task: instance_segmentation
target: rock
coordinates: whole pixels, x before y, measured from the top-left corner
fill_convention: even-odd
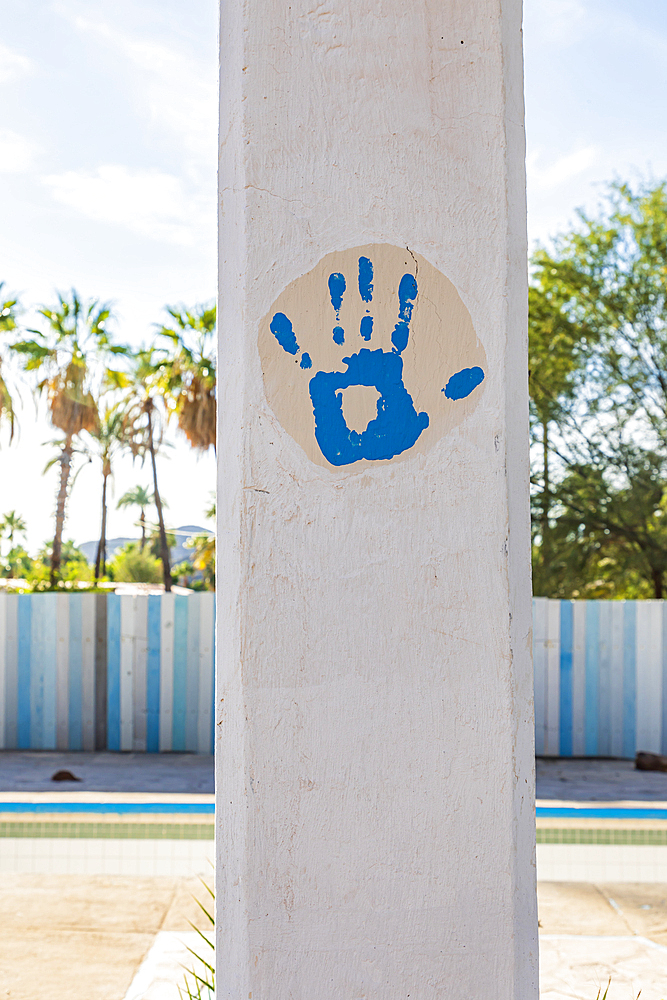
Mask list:
[[[650,771],[656,771],[667,772],[667,756],[641,751],[636,753],[635,767],[637,770]]]
[[[57,771],[52,775],[51,780],[54,781],[81,781],[82,779],[74,775],[71,771],[62,769]]]

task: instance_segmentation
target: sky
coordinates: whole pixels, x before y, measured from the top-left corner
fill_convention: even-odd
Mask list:
[[[136,345],[149,342],[165,305],[209,303],[216,293],[217,0],[2,0],[0,31],[0,281],[25,304],[24,323],[34,325],[36,305],[54,303],[55,292],[75,287],[82,296],[113,302],[118,340]],[[667,4],[662,0],[524,0],[524,27],[529,239],[544,241],[573,222],[577,206],[594,212],[607,183],[615,178],[637,181],[667,178]],[[19,443],[0,442],[0,514],[15,508],[28,521],[28,547],[35,549],[51,536],[57,471],[42,474],[55,435],[42,413],[37,419],[28,383],[22,383]],[[202,524],[215,482],[215,456],[199,457],[172,431],[172,447],[160,463],[159,475],[171,525]],[[65,534],[79,543],[98,537],[100,470],[90,462],[82,467],[70,500]],[[132,511],[116,511],[114,502],[131,486],[149,483],[149,470],[124,459],[117,463],[108,535],[136,535]]]

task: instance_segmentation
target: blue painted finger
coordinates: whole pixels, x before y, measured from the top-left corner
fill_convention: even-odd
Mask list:
[[[346,282],[344,276],[340,273],[332,273],[328,280],[328,284],[332,306],[335,310],[337,319],[339,318],[339,312],[342,305],[343,296],[346,289]]]
[[[392,334],[392,342],[395,352],[401,354],[407,345],[409,337],[409,325],[418,292],[417,279],[410,273],[405,273],[399,284],[398,294],[399,298],[399,319]]]
[[[373,266],[370,259],[362,256],[358,260],[359,268],[359,276],[358,278],[359,290],[362,300],[366,303],[371,303],[373,296]]]
[[[281,347],[288,353],[292,355],[296,355],[300,348],[297,342],[292,323],[284,313],[276,313],[273,318],[270,324],[270,329],[276,338]]]
[[[360,295],[364,303],[371,304],[373,296],[373,266],[370,259],[362,256],[358,262],[359,268],[358,283]],[[368,314],[361,319],[360,326],[360,333],[362,338],[367,341],[371,339],[373,324],[373,318]],[[367,307],[366,312],[367,314],[371,311]]]
[[[477,367],[467,368],[460,371],[451,376],[446,385],[441,391],[445,393],[446,397],[453,400],[463,399],[470,395],[473,391],[485,379],[485,374],[481,368]]]
[[[270,329],[285,352],[295,356],[300,350],[293,328],[292,323],[284,313],[276,313],[270,323]],[[312,361],[308,353],[303,352],[300,362],[301,369],[310,369],[312,366]]]
[[[336,315],[336,320],[337,324],[334,328],[333,333],[333,339],[335,343],[340,345],[344,343],[344,329],[338,324],[340,319],[340,310],[342,305],[343,297],[346,287],[346,283],[344,275],[340,273],[333,273],[329,276],[328,283],[331,303]]]

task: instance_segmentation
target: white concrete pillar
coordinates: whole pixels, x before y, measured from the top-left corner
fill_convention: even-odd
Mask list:
[[[526,257],[520,0],[307,0],[223,0],[221,33],[220,442],[217,739],[218,812],[217,925],[218,997],[236,1000],[536,1000],[536,955],[527,446]]]

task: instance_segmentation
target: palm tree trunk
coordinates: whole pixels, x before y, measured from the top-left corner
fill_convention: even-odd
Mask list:
[[[550,526],[549,522],[551,502],[550,490],[549,459],[548,421],[543,418],[542,423],[543,465],[543,485],[542,496],[541,529],[542,540],[541,545],[542,566],[544,570],[551,562],[551,550]]]
[[[158,517],[160,541],[160,550],[163,569],[163,577],[165,592],[170,592],[172,583],[171,578],[170,559],[169,550],[164,522],[162,506],[158,488],[155,452],[153,437],[152,412],[152,403],[146,410],[148,419],[149,441],[149,448],[151,456],[155,503]]]
[[[52,550],[50,581],[51,587],[55,587],[60,573],[62,542],[65,518],[66,505],[72,458],[72,435],[67,435],[60,455],[60,481],[59,490],[57,495],[55,532]]]
[[[107,493],[107,481],[108,477],[105,473],[103,476],[102,509],[100,538],[98,544],[96,558],[94,578],[96,580],[106,573],[106,533],[107,503],[106,499]]]
[[[140,551],[144,551],[146,540],[146,530],[145,511],[142,506],[139,520],[141,528],[141,534]]]
[[[11,553],[13,549],[13,545],[14,535],[13,531],[10,531],[8,536],[9,540],[9,548],[8,569],[8,573],[7,575],[9,579],[13,579],[14,575],[13,568],[11,562]]]
[[[661,570],[652,567],[651,572],[654,594],[654,598],[659,600],[663,599],[663,575]]]

